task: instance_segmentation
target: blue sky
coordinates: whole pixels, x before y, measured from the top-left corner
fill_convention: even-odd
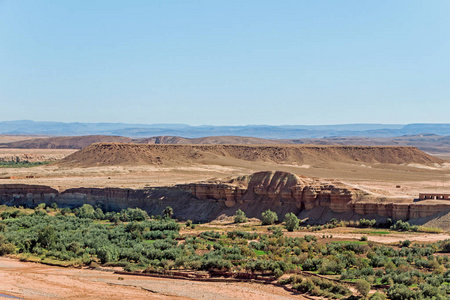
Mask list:
[[[153,123],[174,123],[224,125],[271,124],[415,123],[419,122],[446,123],[450,112],[450,1],[260,1],[90,1],[0,0],[0,121],[24,119],[55,121]]]

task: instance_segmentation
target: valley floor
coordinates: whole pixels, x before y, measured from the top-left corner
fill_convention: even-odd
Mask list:
[[[0,299],[2,294],[25,299],[157,299],[177,299],[181,300],[188,299],[212,299],[216,300],[237,299],[273,299],[277,300],[292,299],[307,299],[300,295],[295,295],[279,287],[254,283],[217,283],[147,277],[112,274],[112,272],[56,267],[34,263],[18,261],[10,258],[0,257]]]

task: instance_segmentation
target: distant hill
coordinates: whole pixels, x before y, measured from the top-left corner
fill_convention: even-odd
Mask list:
[[[354,145],[377,146],[387,145],[396,146],[409,146],[416,147],[423,151],[435,154],[444,153],[450,153],[450,136],[443,136],[432,134],[425,134],[421,135],[409,135],[394,137],[337,137],[317,139],[293,139],[277,140],[281,143],[292,144],[307,144],[330,145]]]
[[[172,166],[198,164],[231,165],[239,164],[243,161],[250,162],[270,162],[280,164],[304,164],[313,165],[324,162],[343,162],[405,164],[415,163],[424,164],[442,163],[443,161],[412,147],[394,147],[338,146],[296,145],[160,145],[119,144],[110,143],[92,144],[62,159],[57,164],[64,167],[83,167],[125,165],[149,165]]]
[[[135,139],[132,141],[136,143],[147,144],[233,144],[244,145],[271,144],[279,144],[280,142],[276,140],[265,139],[259,138],[250,137],[234,136],[213,136],[197,138],[187,138],[175,136],[157,136],[155,137],[139,139]]]
[[[123,136],[135,138],[143,138],[155,136],[180,136],[188,138],[199,138],[207,136],[245,136],[268,139],[326,138],[347,136],[358,137],[392,137],[406,135],[429,134],[450,135],[450,124],[413,124],[403,125],[381,124],[353,124],[331,125],[282,125],[278,126],[264,125],[229,126],[191,126],[183,124],[135,124],[113,123],[73,123],[51,122],[17,121],[2,121],[0,125],[0,134],[19,135],[77,136],[82,135],[104,135]]]
[[[63,137],[56,137],[38,138],[30,139],[7,143],[0,144],[0,148],[8,148],[31,149],[80,149],[88,146],[94,143],[103,143],[107,142],[124,143],[131,143],[132,139],[126,137],[116,136],[110,136],[95,135],[91,136],[85,136]]]
[[[416,147],[421,150],[433,154],[439,154],[450,153],[450,136],[441,136],[433,134],[425,134],[421,135],[411,135],[395,137],[337,137],[314,139],[265,139],[252,137],[234,136],[212,136],[197,138],[188,138],[176,136],[157,136],[146,138],[142,138],[132,139],[127,137],[98,135],[90,136],[57,137],[37,138],[26,137],[29,139],[5,143],[0,143],[0,148],[42,149],[80,149],[95,143],[125,143],[148,144],[176,144],[180,145],[187,144],[209,145],[216,144],[253,145],[308,144],[325,145],[350,145],[373,146],[407,146]]]

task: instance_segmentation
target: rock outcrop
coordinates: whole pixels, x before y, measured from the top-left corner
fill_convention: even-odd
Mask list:
[[[21,205],[33,207],[42,202],[49,204],[56,202],[59,206],[76,207],[86,203],[108,210],[117,211],[128,207],[145,209],[150,214],[159,214],[166,206],[170,206],[174,209],[176,217],[183,219],[191,219],[201,221],[208,221],[214,219],[222,214],[233,215],[237,209],[242,209],[250,217],[260,217],[261,213],[268,209],[277,212],[280,217],[289,212],[304,215],[319,208],[324,209],[338,217],[345,219],[367,217],[391,218],[395,220],[407,220],[427,217],[450,210],[450,203],[435,203],[426,201],[406,203],[397,203],[393,201],[389,203],[376,201],[363,191],[350,187],[338,182],[328,182],[321,180],[297,176],[293,174],[284,172],[259,172],[247,177],[225,183],[206,182],[137,190],[114,188],[82,188],[70,189],[60,192],[47,186],[27,185],[0,185],[0,204],[15,205]],[[313,223],[315,218],[310,218]]]

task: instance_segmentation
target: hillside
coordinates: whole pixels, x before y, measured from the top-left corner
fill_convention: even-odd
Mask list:
[[[60,161],[58,165],[68,167],[79,166],[83,167],[121,165],[176,165],[199,164],[224,165],[237,165],[239,161],[262,162],[268,162],[280,164],[315,164],[323,162],[347,162],[395,164],[425,164],[442,163],[443,161],[412,147],[379,146],[375,147],[359,146],[332,146],[310,145],[176,145],[162,145],[158,144],[150,145],[110,143],[100,143],[91,145],[68,156]]]
[[[335,137],[316,139],[291,139],[277,140],[281,143],[292,144],[309,144],[332,145],[353,145],[376,146],[388,145],[395,146],[411,146],[430,153],[450,153],[450,136],[443,136],[432,134],[424,134],[422,135],[410,135],[395,137],[373,138],[375,137]]]
[[[442,156],[446,154],[450,153],[450,136],[441,136],[433,134],[425,134],[421,135],[411,135],[395,137],[334,137],[315,139],[266,139],[243,136],[211,136],[196,138],[188,138],[177,136],[157,136],[146,138],[140,138],[132,139],[127,137],[98,135],[94,136],[58,137],[43,137],[39,138],[30,136],[5,136],[5,142],[0,143],[0,148],[39,149],[81,149],[95,143],[125,143],[148,144],[178,144],[183,145],[187,144],[210,145],[216,144],[253,145],[278,145],[282,144],[301,145],[307,144],[326,145],[344,145],[367,146],[405,146],[416,147],[420,150],[433,154]]]
[[[58,137],[36,138],[6,143],[1,143],[0,148],[34,149],[80,149],[88,146],[94,143],[129,143],[133,141],[128,137],[116,136],[91,135],[88,136]]]
[[[228,136],[215,136],[199,138],[186,138],[175,136],[160,136],[143,139],[133,140],[137,143],[152,144],[240,144],[242,145],[251,144],[255,145],[260,144],[275,145],[284,144],[301,145],[305,144],[328,145],[344,145],[367,146],[404,146],[415,147],[420,150],[435,154],[450,153],[450,136],[443,136],[432,134],[423,134],[421,135],[410,135],[395,137],[334,137],[315,139],[265,139],[250,137]]]

